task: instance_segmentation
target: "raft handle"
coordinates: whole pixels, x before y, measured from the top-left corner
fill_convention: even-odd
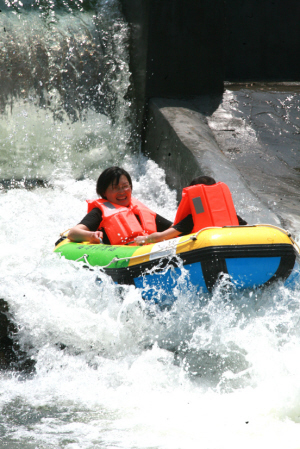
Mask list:
[[[90,265],[88,261],[87,262],[87,258],[90,256],[87,254],[85,254],[83,255],[74,261],[76,262],[81,261],[79,260],[84,259],[84,262],[89,265]]]
[[[68,236],[67,232],[68,234],[68,230],[69,232],[71,228],[68,228],[68,229],[64,231],[61,233],[60,234],[61,237],[65,237],[63,236],[67,237]]]

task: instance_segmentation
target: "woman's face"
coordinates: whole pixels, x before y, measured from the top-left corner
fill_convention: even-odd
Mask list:
[[[112,183],[105,191],[105,195],[108,201],[113,203],[116,204],[127,207],[130,204],[131,200],[131,194],[132,192],[131,187],[127,178],[125,175],[121,175],[119,179],[119,183],[117,184]]]

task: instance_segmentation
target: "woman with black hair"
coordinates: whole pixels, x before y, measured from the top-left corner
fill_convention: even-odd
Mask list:
[[[132,181],[128,172],[121,168],[116,166],[105,169],[101,174],[98,179],[96,187],[96,192],[102,199],[92,200],[88,200],[88,212],[81,222],[69,231],[68,238],[75,242],[80,242],[87,241],[94,244],[102,241],[106,244],[112,244],[116,245],[130,243],[138,236],[150,234],[154,232],[161,232],[167,229],[171,226],[171,222],[152,211],[141,202],[132,197]]]

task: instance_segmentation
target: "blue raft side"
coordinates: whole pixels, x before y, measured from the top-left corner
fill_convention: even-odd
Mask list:
[[[145,275],[134,279],[135,286],[143,290],[142,295],[144,299],[153,301],[156,303],[161,302],[170,301],[170,294],[173,293],[173,289],[177,286],[177,281],[180,276],[186,274],[182,271],[187,270],[186,286],[189,283],[204,293],[208,292],[203,275],[201,264],[202,263],[199,262],[185,265],[183,269],[178,267],[166,270],[162,272]],[[172,302],[176,300],[173,298]]]
[[[279,266],[281,259],[280,257],[264,257],[260,258],[230,258],[226,259],[227,267],[231,280],[237,288],[252,288],[264,285],[276,272]]]
[[[267,283],[275,274],[279,266],[281,259],[280,257],[273,257],[251,258],[227,258],[226,263],[229,275],[232,282],[237,289],[243,289],[259,287]],[[156,273],[151,273],[134,279],[135,286],[143,291],[142,295],[144,299],[151,300],[157,303],[158,302],[170,301],[170,295],[177,284],[177,280],[183,273],[181,267],[173,268],[171,269]],[[199,291],[206,294],[208,291],[203,274],[201,262],[185,265],[184,268],[187,272],[186,282],[189,283]],[[297,262],[293,272],[284,285],[291,286],[299,279],[300,267]]]

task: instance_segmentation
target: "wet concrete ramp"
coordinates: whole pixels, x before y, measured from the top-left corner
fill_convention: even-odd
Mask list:
[[[206,174],[227,183],[231,189],[237,210],[249,223],[266,222],[292,228],[300,218],[299,188],[300,184],[300,132],[300,85],[293,84],[259,84],[227,85],[222,98],[218,99],[206,95],[187,100],[151,99],[149,106],[148,125],[144,147],[145,152],[166,170],[168,183],[179,192],[196,175]]]

